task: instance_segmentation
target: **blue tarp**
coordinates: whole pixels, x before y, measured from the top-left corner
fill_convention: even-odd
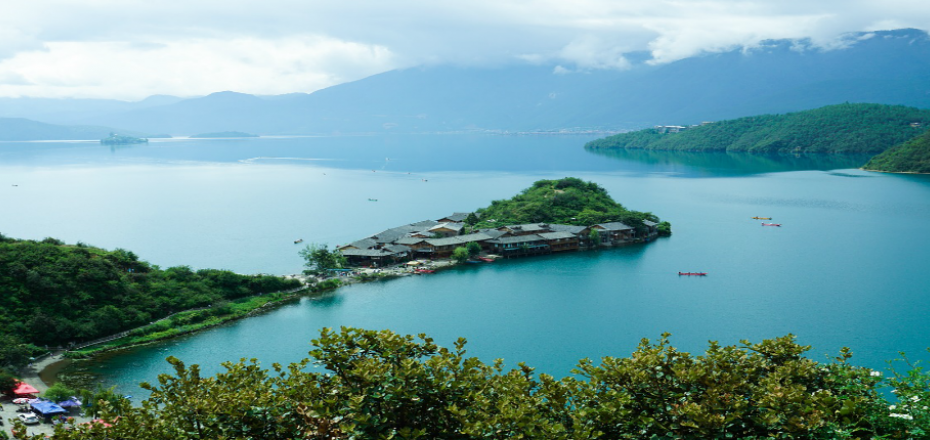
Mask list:
[[[81,404],[71,399],[70,399],[59,402],[58,404],[60,407],[65,408],[79,407],[82,405]]]
[[[65,414],[69,412],[53,402],[48,401],[44,401],[29,404],[33,410],[40,413],[44,416],[49,416],[57,414]]]

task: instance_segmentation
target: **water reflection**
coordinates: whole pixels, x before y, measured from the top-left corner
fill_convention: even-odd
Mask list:
[[[789,171],[824,170],[858,168],[867,162],[871,155],[865,154],[758,154],[742,152],[706,152],[664,151],[633,149],[597,149],[585,147],[585,150],[596,155],[627,163],[634,162],[647,164],[653,167],[653,172],[692,177],[723,176],[730,177]]]

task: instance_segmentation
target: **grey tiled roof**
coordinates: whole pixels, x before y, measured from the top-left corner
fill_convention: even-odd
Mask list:
[[[653,227],[657,226],[658,223],[650,221],[651,220],[643,220],[643,222],[646,226]]]
[[[464,227],[464,223],[454,222],[447,222],[445,223],[440,223],[428,229],[430,231],[442,229],[449,229],[455,231],[459,231]]]
[[[461,222],[465,220],[468,216],[471,213],[467,213],[457,212],[449,216],[443,217],[443,219],[447,219],[453,222]]]
[[[568,238],[574,238],[578,237],[574,234],[569,232],[563,232],[553,232],[537,234],[541,237],[547,240],[563,239]]]
[[[611,222],[595,225],[601,227],[608,231],[613,231],[632,230],[633,228],[627,225],[620,222]]]
[[[568,232],[574,234],[578,234],[582,232],[582,231],[588,227],[584,226],[567,225],[557,224],[550,224],[550,230],[558,232]]]
[[[531,234],[529,235],[501,237],[496,239],[488,241],[491,243],[502,244],[507,244],[522,243],[538,241],[544,241],[544,238],[539,235],[535,234]]]
[[[437,247],[454,245],[465,244],[469,242],[473,242],[489,240],[492,238],[486,234],[480,233],[472,233],[474,234],[469,234],[444,238],[427,239],[426,242],[433,246]]]

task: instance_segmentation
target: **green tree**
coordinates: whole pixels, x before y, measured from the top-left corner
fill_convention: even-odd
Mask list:
[[[473,226],[479,223],[479,219],[477,215],[473,212],[470,212],[464,221],[465,225]]]
[[[469,258],[469,254],[468,250],[464,247],[456,247],[452,254],[452,259],[458,263],[462,263],[466,262]]]
[[[468,253],[469,257],[473,257],[478,256],[481,252],[482,250],[481,245],[475,242],[470,242],[466,244],[466,249]]]
[[[345,267],[347,263],[345,257],[337,250],[329,251],[327,244],[309,244],[303,249],[299,251],[299,255],[305,260],[306,274],[323,275],[327,274],[327,269],[340,269]]]
[[[0,370],[0,394],[8,394],[12,392],[16,387],[19,381],[13,374],[9,372],[4,370]]]
[[[50,387],[43,393],[43,397],[49,400],[56,402],[62,401],[67,399],[76,394],[74,389],[72,389],[67,386],[62,382],[58,381]]]
[[[601,242],[600,233],[598,229],[591,229],[588,235],[588,238],[591,243],[591,245],[595,247],[599,246]]]

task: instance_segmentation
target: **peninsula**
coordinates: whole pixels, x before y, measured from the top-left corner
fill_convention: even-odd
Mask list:
[[[924,131],[923,134],[909,141],[894,147],[874,157],[867,163],[862,168],[869,171],[893,172],[898,173],[930,173],[930,131]]]
[[[604,189],[595,183],[569,177],[557,180],[540,180],[511,199],[494,201],[489,206],[470,213],[457,213],[434,220],[425,220],[388,229],[337,248],[351,266],[366,266],[377,267],[422,259],[434,260],[453,257],[458,248],[472,247],[474,255],[482,253],[497,255],[506,258],[583,250],[648,242],[659,236],[671,234],[671,226],[651,213],[628,210],[611,198]]]
[[[589,150],[630,149],[692,151],[713,151],[767,153],[858,153],[877,154],[909,140],[922,133],[930,124],[930,110],[894,105],[845,103],[792,113],[754,116],[715,122],[704,122],[698,125],[665,125],[633,132],[623,133],[589,142],[584,147]]]

